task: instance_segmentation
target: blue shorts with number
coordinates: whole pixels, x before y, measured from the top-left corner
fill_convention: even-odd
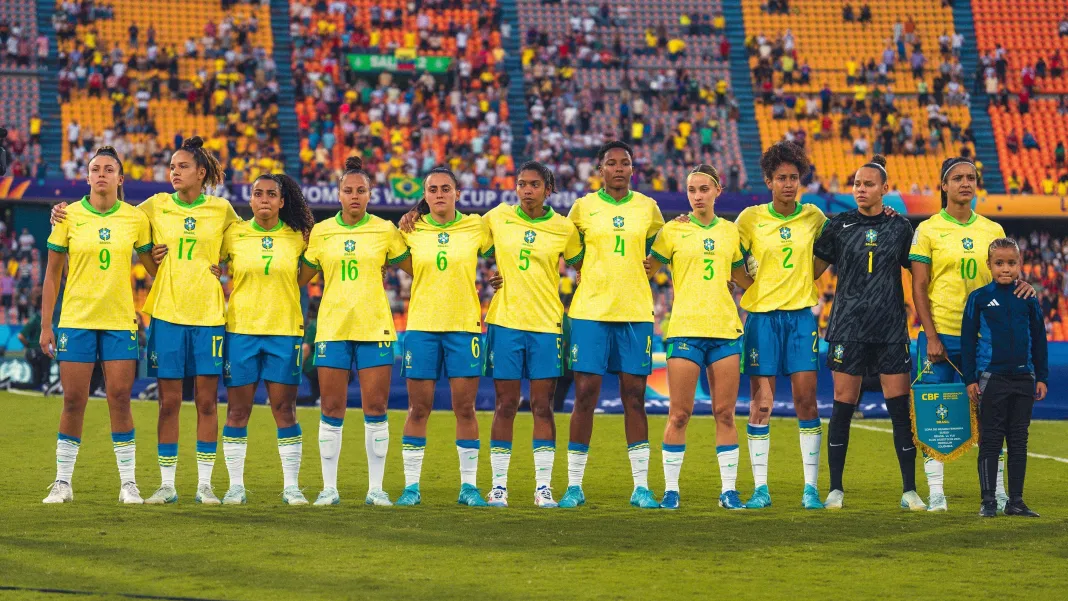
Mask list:
[[[491,378],[501,380],[511,380],[528,379],[533,380],[559,378],[562,374],[562,336],[556,334],[518,330],[489,324],[486,336],[486,361],[484,375]]]
[[[74,328],[56,328],[56,360],[63,362],[94,363],[98,361],[129,360],[138,360],[139,350],[136,332],[121,330],[98,330]]]
[[[794,310],[779,310],[763,313],[750,313],[745,323],[744,342],[744,353],[742,359],[742,372],[751,376],[765,376],[788,375],[799,372],[818,370],[818,333],[816,320],[809,308]]]
[[[947,362],[943,361],[925,366],[927,358],[927,339],[925,332],[921,331],[918,336],[917,343],[917,374],[920,378],[920,384],[935,384],[961,382],[960,374]],[[948,359],[959,368],[962,364],[960,336],[938,335],[945,348]]]
[[[394,341],[344,341],[320,341],[315,344],[315,366],[347,370],[360,370],[394,364]]]
[[[666,340],[668,359],[677,358],[686,359],[703,367],[707,367],[720,360],[733,355],[741,355],[743,343],[741,337],[733,339],[713,338],[674,337]]]
[[[404,342],[404,351],[402,363],[402,372],[405,378],[436,380],[444,376],[448,378],[480,376],[483,368],[482,357],[482,335],[466,332],[426,332],[408,330]]]
[[[148,344],[148,376],[166,379],[178,379],[194,376],[221,376],[223,372],[225,326],[195,326],[175,324],[159,319],[152,319]]]
[[[651,373],[651,354],[653,327],[652,322],[606,322],[578,319],[572,319],[569,358],[570,367],[574,371],[602,375],[606,373],[625,373],[634,375],[647,376]]]
[[[226,332],[225,339],[224,383],[228,387],[237,387],[257,383],[261,380],[289,385],[299,385],[302,371],[301,360],[302,337],[298,336],[266,335],[251,335]]]

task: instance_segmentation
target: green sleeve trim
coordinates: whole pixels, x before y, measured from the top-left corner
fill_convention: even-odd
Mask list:
[[[47,249],[60,253],[67,253],[68,249],[67,247],[62,246],[51,243],[47,243]]]
[[[139,254],[149,252],[153,249],[153,245],[150,241],[149,243],[143,246],[139,247],[135,247],[135,251]]]
[[[484,258],[493,257],[495,254],[495,246],[492,246],[483,253],[480,253],[480,256]]]
[[[646,251],[647,253],[651,252],[652,246],[655,241],[656,237],[655,234],[653,237],[647,238],[646,243]]]
[[[913,254],[909,254],[908,259],[912,261],[928,264],[929,265],[933,263],[930,257],[926,257],[921,255]]]
[[[404,261],[410,257],[411,253],[410,249],[406,249],[404,253],[392,259],[388,260],[389,265],[395,265]]]
[[[745,260],[744,258],[740,260],[732,263],[732,269],[741,267],[745,265]]]
[[[570,259],[565,259],[565,263],[569,266],[572,266],[583,260],[585,252],[585,247],[583,247],[579,254],[574,257]]]
[[[316,264],[311,262],[302,254],[300,258],[301,262],[310,267],[314,269],[318,270],[320,269],[319,265]]]
[[[671,259],[659,254],[654,250],[650,251],[651,256],[663,264],[667,265],[671,263]]]
[[[747,256],[751,255],[751,254],[750,250],[745,248],[742,244],[739,244],[739,247],[743,255]]]

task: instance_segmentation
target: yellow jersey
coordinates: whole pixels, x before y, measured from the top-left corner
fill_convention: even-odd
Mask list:
[[[144,213],[122,201],[117,201],[107,212],[101,213],[91,205],[87,197],[68,207],[66,220],[55,225],[47,241],[47,249],[68,255],[68,274],[58,327],[83,329],[137,331],[137,325],[134,308],[131,278],[132,254],[151,251],[152,245],[149,222]]]
[[[974,212],[966,223],[959,222],[944,210],[921,223],[915,231],[909,253],[909,260],[928,264],[930,271],[929,283],[927,289],[933,318],[937,332],[944,335],[960,336],[964,305],[972,291],[988,284],[993,280],[986,262],[988,248],[993,239],[1006,236],[1002,226]]]
[[[230,203],[221,197],[201,195],[193,203],[185,204],[179,200],[177,193],[160,193],[149,198],[137,207],[147,214],[152,230],[152,242],[157,245],[164,244],[169,248],[167,254],[160,265],[142,311],[154,317],[175,324],[197,326],[217,326],[225,323],[223,290],[218,280],[209,270],[218,260],[225,230],[232,224],[241,221]]]
[[[317,323],[316,342],[352,340],[366,342],[393,341],[397,339],[392,313],[382,280],[382,268],[387,262],[391,264],[399,263],[408,257],[408,249],[395,225],[388,221],[368,213],[355,225],[345,225],[340,212],[335,216],[314,225],[303,261],[323,273],[324,285]]]
[[[581,278],[569,311],[570,318],[610,322],[653,322],[653,304],[651,288],[643,264],[648,245],[664,225],[664,219],[656,202],[646,195],[632,191],[618,203],[602,189],[575,200],[568,217],[575,223],[585,246]]]
[[[795,310],[814,306],[818,301],[817,291],[813,278],[813,245],[828,220],[821,210],[814,205],[797,203],[796,210],[790,215],[779,214],[771,203],[745,208],[736,220],[742,252],[754,256],[759,265],[753,285],[744,293],[740,305],[748,312],[762,313],[777,310]]]
[[[454,220],[443,224],[437,224],[429,214],[416,221],[414,232],[401,234],[411,251],[413,276],[407,326],[409,330],[432,332],[461,332],[482,333],[481,307],[476,286],[476,277],[479,255],[489,253],[493,245],[492,235],[480,216],[463,214],[457,211]]]
[[[228,262],[233,285],[226,311],[226,332],[254,335],[298,336],[303,334],[303,319],[298,282],[300,258],[306,246],[302,233],[280,222],[270,230],[264,230],[254,220],[234,224],[226,230],[220,255],[223,262]]]
[[[564,307],[560,299],[559,259],[562,255],[568,264],[573,265],[583,258],[583,247],[576,227],[570,220],[547,207],[545,215],[536,219],[530,218],[521,207],[502,204],[485,214],[483,219],[490,231],[494,245],[493,251],[499,271],[504,279],[504,286],[495,293],[486,315],[487,323],[523,331],[561,334]]]
[[[651,253],[654,258],[671,267],[674,291],[674,300],[666,334],[666,338],[681,337],[736,339],[743,334],[742,324],[729,285],[732,268],[744,266],[744,258],[740,249],[738,229],[734,223],[717,217],[707,226],[702,225],[692,217],[688,223],[670,222],[661,230],[652,246]]]

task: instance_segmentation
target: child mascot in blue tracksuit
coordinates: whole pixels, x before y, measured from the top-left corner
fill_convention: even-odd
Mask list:
[[[999,455],[1003,442],[1007,442],[1008,501],[1004,515],[1038,517],[1023,501],[1023,487],[1026,467],[1028,430],[1034,402],[1043,400],[1047,392],[1048,366],[1047,345],[1042,311],[1037,298],[1021,299],[1013,294],[1020,271],[1021,255],[1017,243],[1008,237],[993,240],[988,251],[988,263],[993,279],[991,283],[972,292],[967,301],[962,322],[961,341],[964,380],[972,403],[978,404],[980,435],[978,468],[982,497],[980,516],[993,518],[997,512],[995,485]]]

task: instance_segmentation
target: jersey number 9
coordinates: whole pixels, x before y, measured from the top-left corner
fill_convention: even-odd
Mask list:
[[[105,248],[100,251],[99,256],[99,261],[100,263],[99,268],[102,270],[106,270],[110,267],[111,259],[111,255],[109,249]]]

